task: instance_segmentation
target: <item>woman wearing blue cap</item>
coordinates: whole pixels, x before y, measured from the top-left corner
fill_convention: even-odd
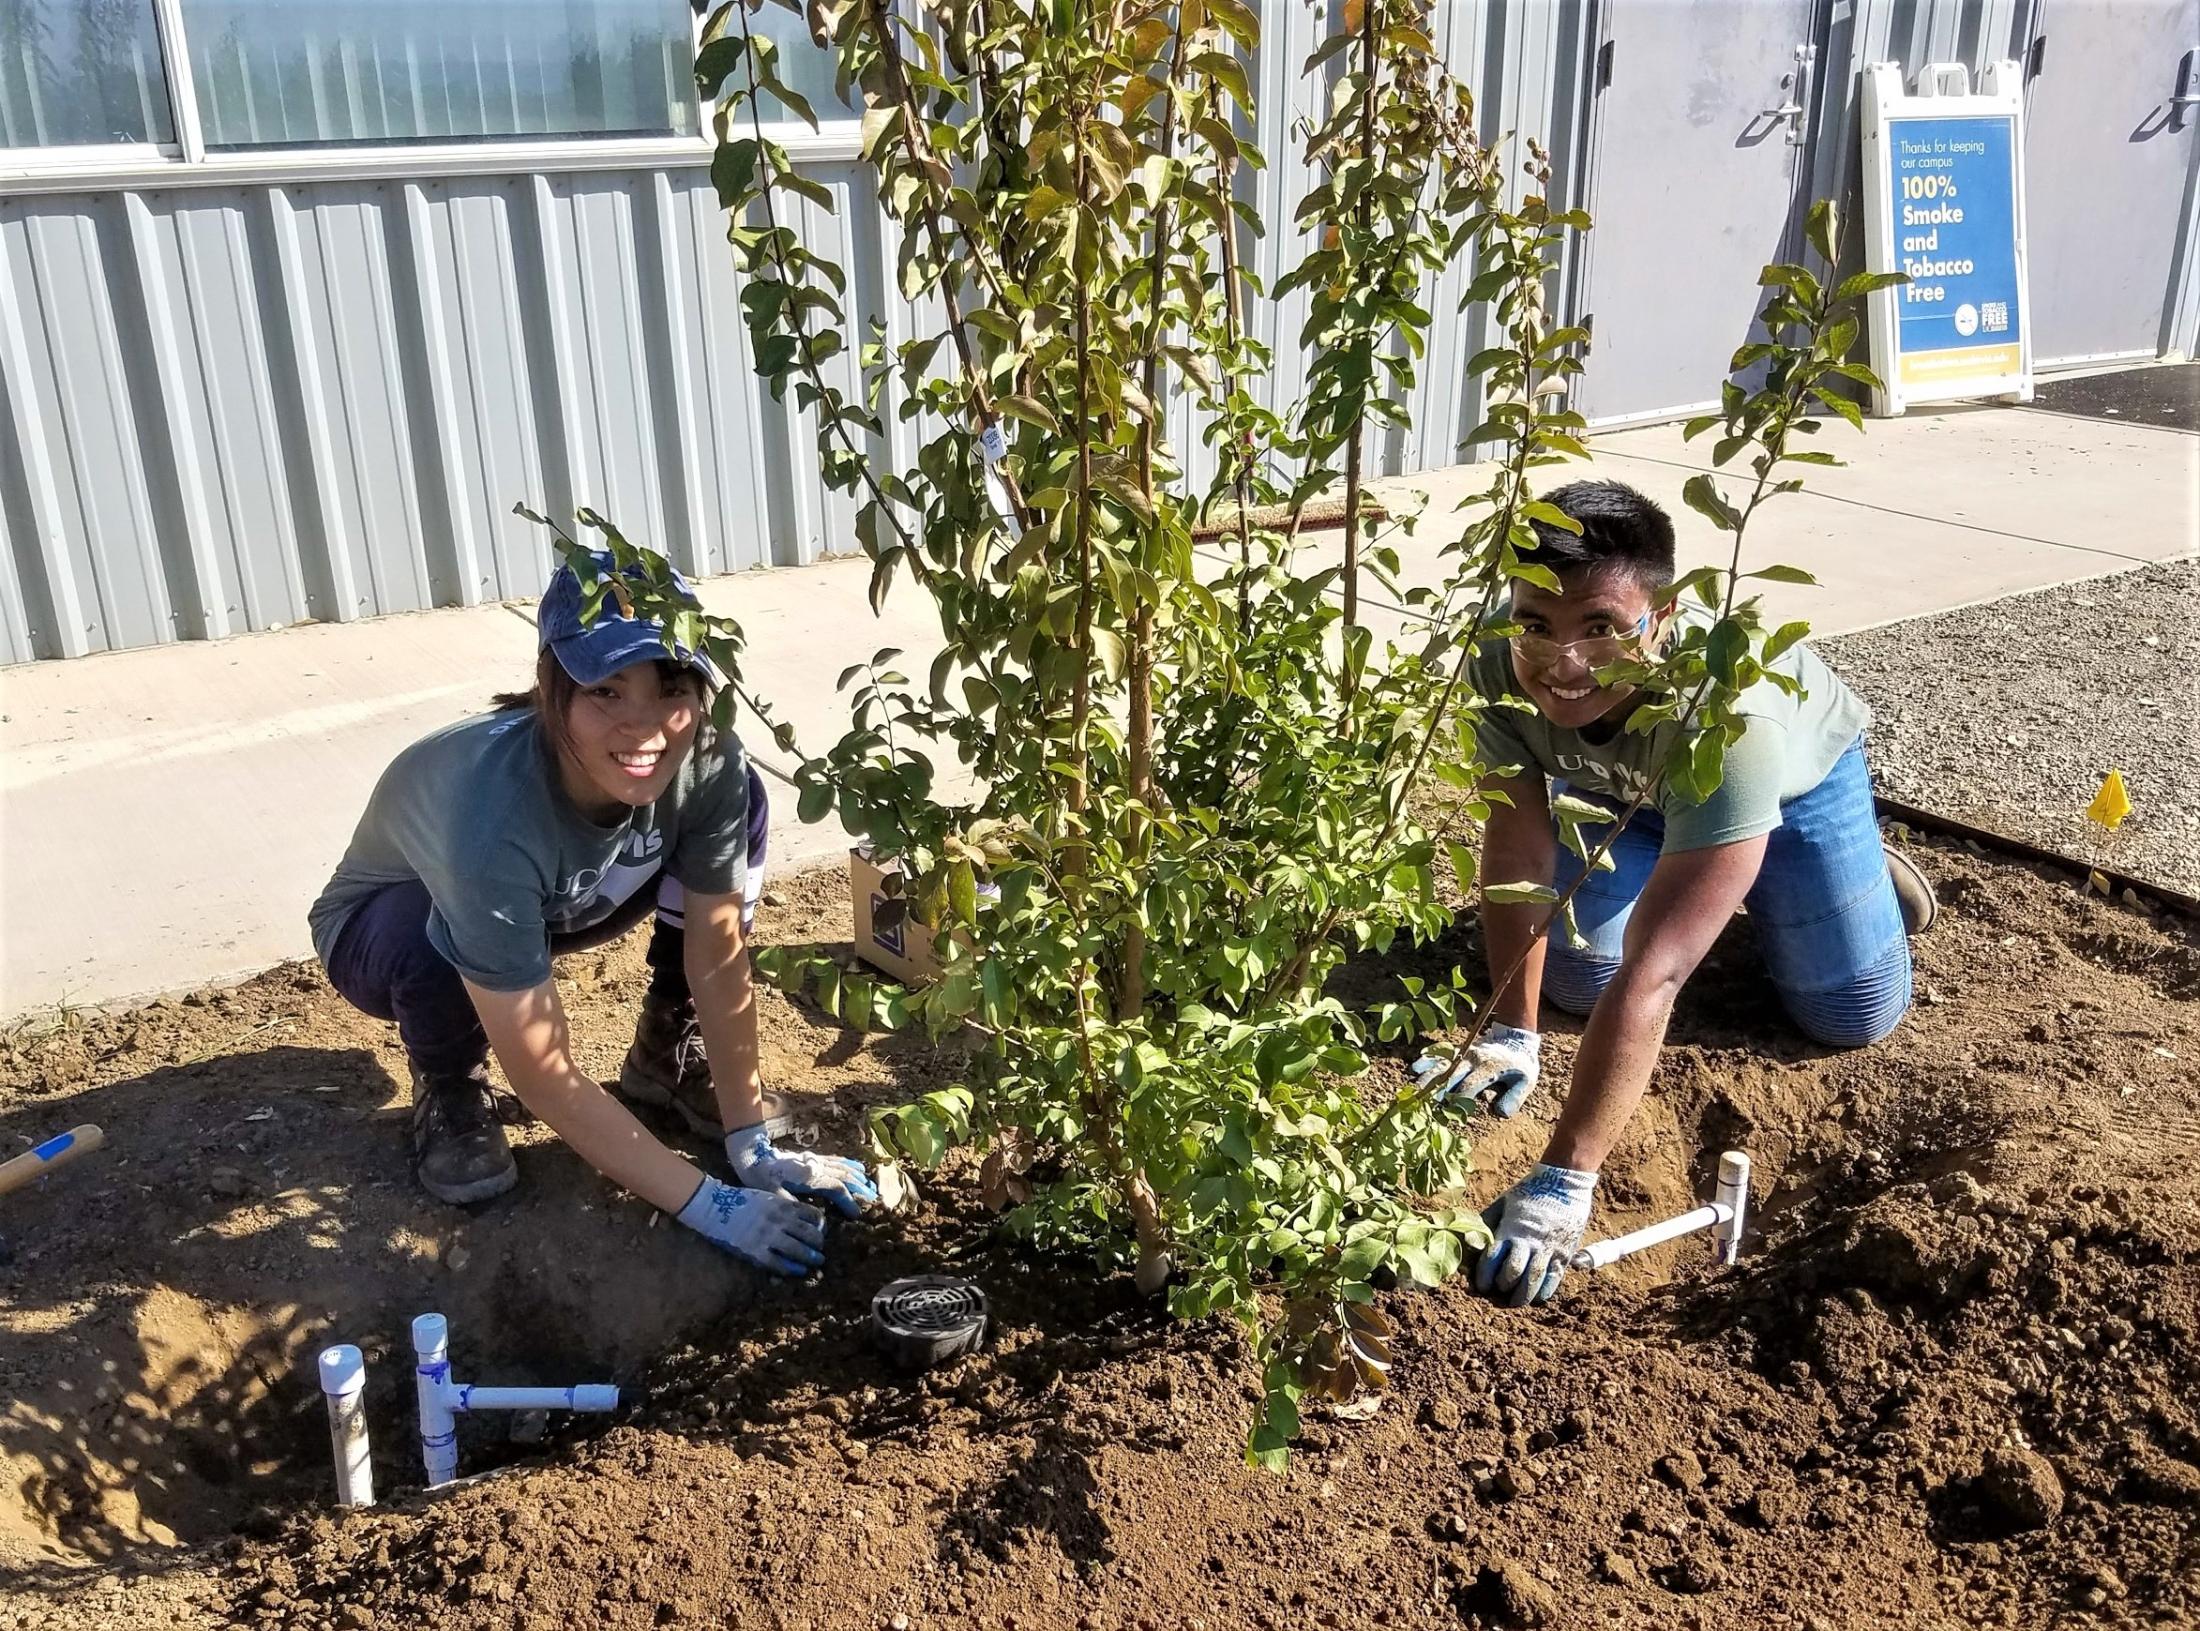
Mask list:
[[[505,1193],[518,1179],[485,1066],[493,1050],[516,1096],[598,1171],[738,1255],[777,1272],[799,1275],[822,1263],[822,1214],[793,1196],[827,1200],[852,1216],[877,1193],[856,1161],[776,1148],[765,1130],[748,936],[764,860],[764,792],[737,738],[707,723],[715,676],[704,657],[670,645],[659,625],[608,604],[584,625],[579,581],[568,565],[557,570],[538,610],[540,650],[533,689],[411,745],[383,773],[343,859],[309,915],[315,946],[335,989],[366,1014],[396,1022],[411,1065],[413,1171],[431,1196],[459,1205]],[[552,956],[614,939],[654,910],[650,981],[635,1040],[612,1092],[578,1068],[552,972]],[[693,1128],[723,1137],[735,1185],[704,1175],[648,1132],[619,1099],[672,1108]]]

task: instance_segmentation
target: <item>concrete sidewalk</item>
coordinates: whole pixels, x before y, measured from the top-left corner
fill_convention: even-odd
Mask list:
[[[99,1005],[236,977],[310,952],[304,918],[384,765],[407,742],[527,683],[535,651],[529,608],[486,606],[0,669],[0,1022],[67,1004]],[[2018,410],[1978,408],[1921,413],[1855,434],[1832,422],[1819,444],[1855,461],[1848,469],[1806,469],[1807,492],[1775,501],[1752,536],[1751,565],[1783,561],[1813,570],[1822,588],[1772,587],[1771,608],[1833,634],[2193,552],[2200,438],[2174,431]],[[746,626],[751,681],[814,753],[837,739],[847,716],[833,683],[841,668],[889,645],[906,649],[905,671],[921,677],[939,643],[928,602],[904,581],[879,619],[867,608],[868,562],[843,560],[711,580],[703,598]],[[1674,426],[1599,437],[1593,466],[1549,471],[1551,485],[1589,472],[1631,482],[1669,505],[1691,561],[1710,558],[1719,536],[1679,503],[1682,483],[1708,462],[1710,438],[1686,445]],[[1468,466],[1384,484],[1428,490],[1433,500],[1418,539],[1398,538],[1408,583],[1437,580],[1442,511],[1487,483],[1487,470]],[[791,792],[773,806],[775,864],[821,859],[842,850],[838,828],[795,823]],[[780,791],[793,765],[761,739],[751,744]],[[1384,632],[1409,621],[1395,609],[1371,608],[1369,621]]]

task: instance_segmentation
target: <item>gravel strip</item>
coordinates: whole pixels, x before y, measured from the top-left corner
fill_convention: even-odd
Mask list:
[[[1872,708],[1870,759],[1880,791],[1904,802],[2190,893],[2200,894],[2200,562],[2187,559],[1945,612],[1813,644]],[[2124,775],[2134,812],[2112,833],[2083,814],[2111,768]]]

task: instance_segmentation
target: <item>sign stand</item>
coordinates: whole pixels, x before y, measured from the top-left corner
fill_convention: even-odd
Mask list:
[[[1872,395],[1875,415],[1896,417],[1915,404],[1969,399],[2032,400],[2033,372],[2027,291],[2021,70],[2016,62],[1989,65],[1976,95],[1961,64],[1931,64],[1920,72],[1914,93],[1905,92],[1899,63],[1872,64],[1865,71],[1863,106],[1864,203],[1867,269],[1906,272],[1911,281],[1868,295],[1871,363],[1886,387]]]

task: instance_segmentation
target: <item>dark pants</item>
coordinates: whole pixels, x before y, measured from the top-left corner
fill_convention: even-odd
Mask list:
[[[340,995],[370,1017],[394,1021],[411,1063],[424,1074],[464,1074],[487,1060],[489,1048],[478,1014],[458,972],[429,941],[427,928],[432,899],[424,882],[412,879],[384,887],[357,907],[331,949],[325,972]],[[549,937],[551,955],[598,946],[624,935],[653,911],[657,918],[648,952],[652,994],[677,1002],[690,997],[684,967],[684,925],[679,884],[662,875],[643,884],[604,921],[576,933]],[[743,911],[744,927],[752,921],[766,861],[769,801],[756,770],[749,768],[748,892]]]

